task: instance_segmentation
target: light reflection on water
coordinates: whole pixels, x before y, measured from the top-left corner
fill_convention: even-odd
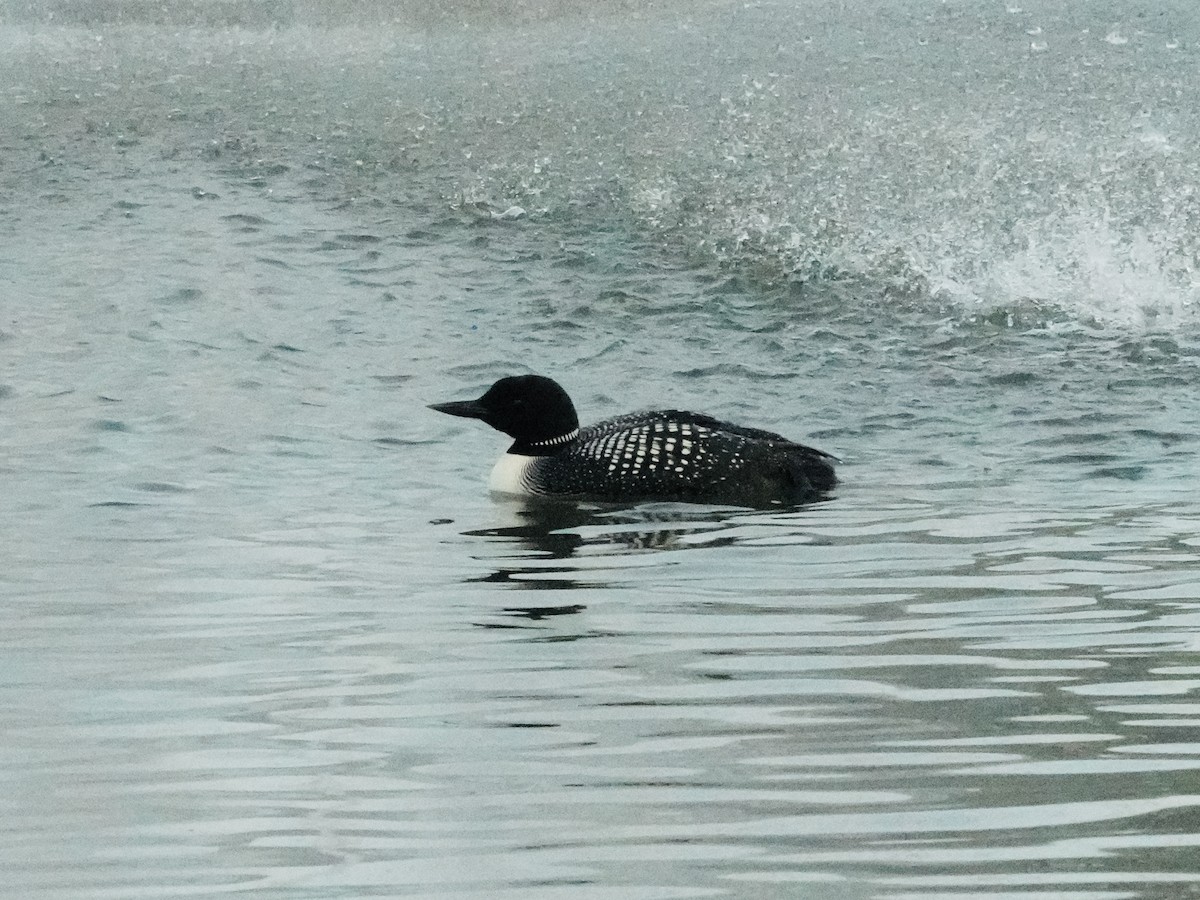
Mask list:
[[[1170,851],[1194,846],[1197,705],[1195,578],[1191,551],[1171,542],[1135,548],[1104,511],[1006,510],[993,538],[980,537],[982,512],[930,519],[926,503],[833,501],[788,514],[652,506],[639,509],[477,507],[486,528],[444,522],[428,531],[462,571],[458,583],[404,582],[419,547],[367,564],[356,586],[344,577],[360,545],[356,529],[334,528],[305,552],[294,530],[189,552],[191,574],[135,568],[125,599],[110,597],[99,642],[85,605],[33,606],[12,622],[5,639],[10,698],[23,680],[40,698],[7,725],[7,841],[38,865],[17,872],[23,896],[177,896],[247,890],[266,896],[505,896],[704,896],[713,888],[776,895],[798,884],[819,884],[833,896],[904,895],[911,890],[998,894],[1015,885],[1092,897],[1091,886],[1167,896],[1185,880]],[[310,566],[307,576],[269,577],[283,563]],[[1129,859],[1099,876],[1085,860]],[[55,673],[39,668],[38,657],[54,649]],[[1146,515],[1164,524],[1177,521],[1166,508]]]

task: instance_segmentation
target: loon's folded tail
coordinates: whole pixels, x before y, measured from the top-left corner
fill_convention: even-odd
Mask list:
[[[832,462],[834,458],[824,452],[801,445],[794,445],[795,449],[787,455],[787,463],[788,473],[794,486],[797,498],[808,498],[831,491],[838,482]]]

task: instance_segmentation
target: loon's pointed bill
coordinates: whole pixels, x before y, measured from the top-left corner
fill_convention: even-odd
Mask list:
[[[454,416],[469,418],[485,419],[488,414],[486,408],[481,405],[479,401],[455,401],[428,405],[428,408],[437,411]]]
[[[480,399],[433,404],[429,408],[452,415],[480,419],[515,440],[491,471],[490,486],[496,492],[613,501],[661,500],[759,507],[810,502],[824,496],[837,482],[831,455],[768,431],[731,424],[706,415],[676,409],[632,413],[580,429],[575,407],[563,387],[545,376],[527,375],[501,378]]]

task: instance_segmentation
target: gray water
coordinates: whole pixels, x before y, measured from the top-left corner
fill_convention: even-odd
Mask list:
[[[1197,500],[1200,23],[1190,3],[957,4],[925,2],[538,6],[234,3],[9,3],[0,19],[0,612],[0,894],[23,898],[254,897],[273,898],[1170,898],[1194,896],[1200,877],[1200,504]],[[653,404],[692,408],[805,439],[843,458],[835,497],[798,510],[750,511],[677,505],[526,507],[485,493],[500,434],[426,410],[520,370],[550,373],[570,389],[585,421]]]

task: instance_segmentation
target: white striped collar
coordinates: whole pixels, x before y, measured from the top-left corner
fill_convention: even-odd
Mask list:
[[[549,447],[556,446],[567,443],[575,439],[579,433],[579,429],[577,428],[565,434],[554,438],[541,441],[532,442],[527,446],[536,447]]]

